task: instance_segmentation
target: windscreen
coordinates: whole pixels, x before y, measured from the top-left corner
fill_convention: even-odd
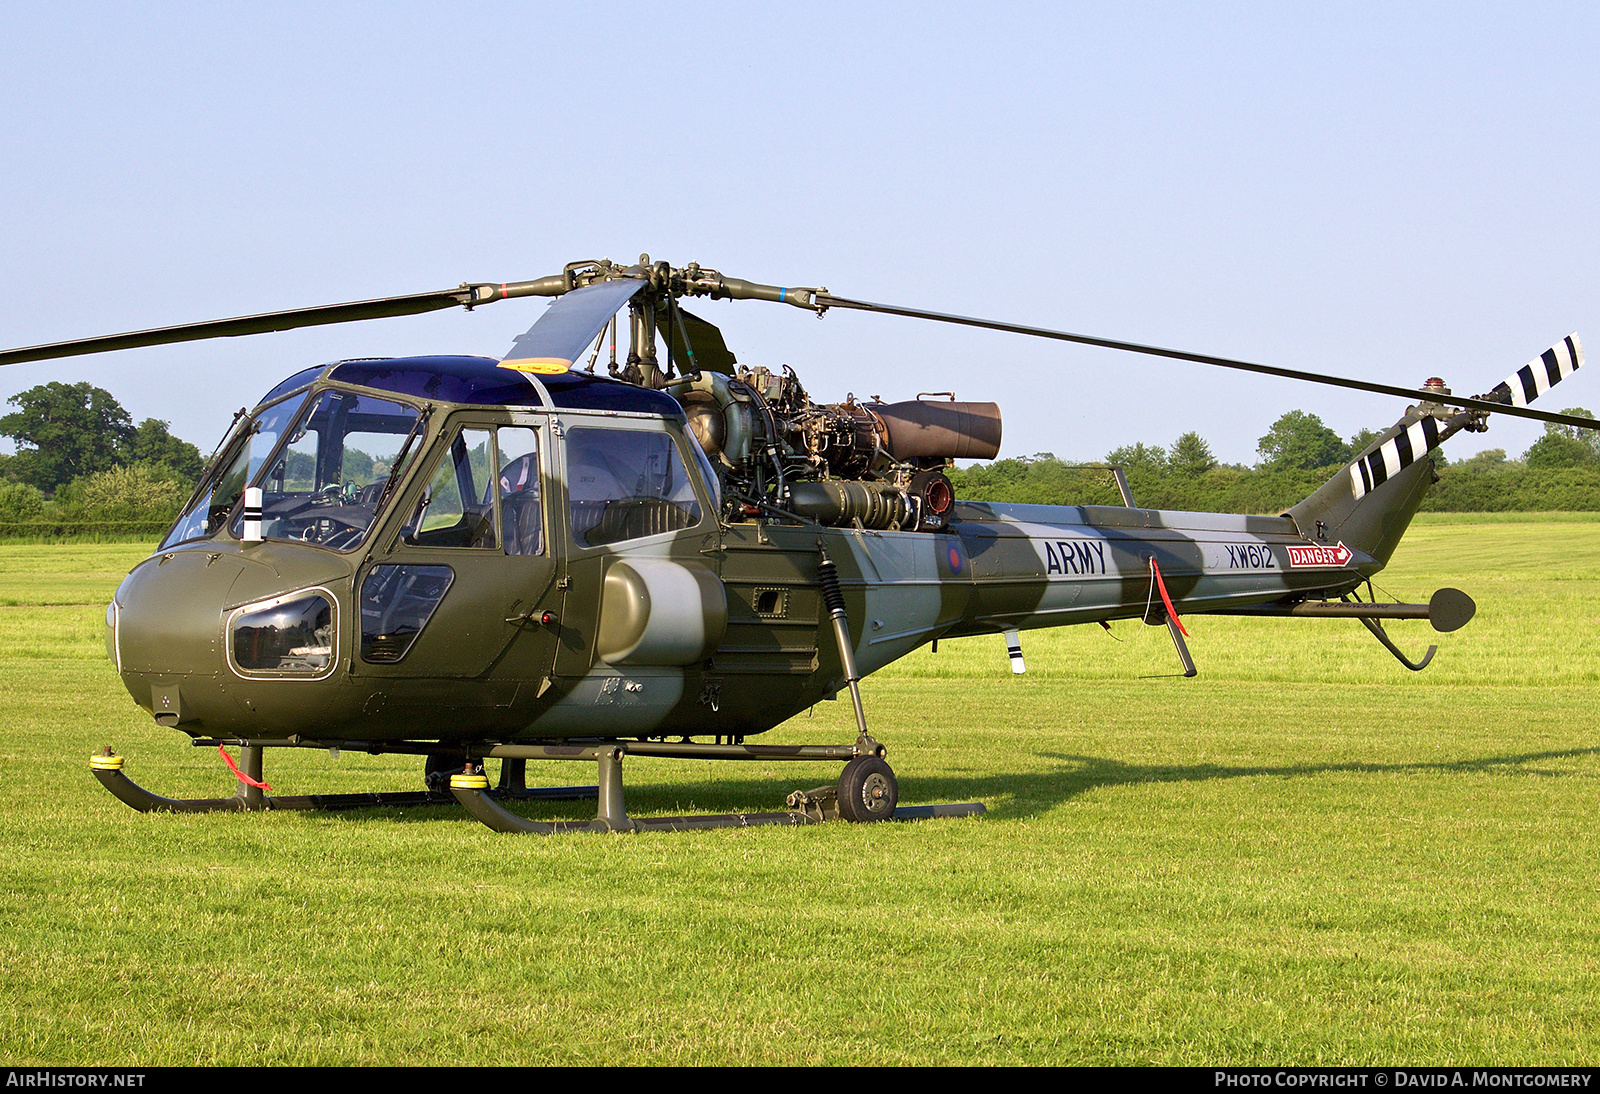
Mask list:
[[[332,390],[316,394],[269,457],[256,457],[253,444],[249,461],[250,483],[263,489],[263,538],[298,541],[342,551],[354,550],[364,539],[372,524],[391,477],[403,470],[395,465],[417,425],[419,411],[407,405],[356,393]],[[242,508],[231,527],[235,535],[242,533]]]

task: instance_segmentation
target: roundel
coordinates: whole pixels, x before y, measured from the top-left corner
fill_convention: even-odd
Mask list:
[[[958,573],[962,570],[964,560],[958,547],[952,544],[948,549],[948,559],[950,568],[953,572]]]

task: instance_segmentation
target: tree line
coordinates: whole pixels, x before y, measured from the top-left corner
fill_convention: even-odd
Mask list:
[[[1313,414],[1297,410],[1283,414],[1259,440],[1255,465],[1219,463],[1207,442],[1195,432],[1185,433],[1168,447],[1135,443],[1107,452],[1103,463],[1124,467],[1136,503],[1141,507],[1201,511],[1256,513],[1281,512],[1304,498],[1369,445],[1379,434],[1366,429],[1345,440]],[[1516,460],[1501,449],[1488,450],[1454,463],[1435,449],[1439,478],[1421,507],[1426,511],[1600,511],[1600,432],[1549,424],[1544,435]],[[949,471],[958,496],[964,499],[1043,504],[1122,504],[1113,480],[1105,470],[1041,453]],[[1585,408],[1567,408],[1563,414],[1594,418]]]
[[[15,455],[0,454],[0,534],[123,528],[145,532],[172,521],[201,474],[202,457],[197,447],[170,434],[167,422],[151,418],[137,424],[110,393],[88,383],[47,382],[8,399],[15,411],[0,417],[0,434],[16,442]],[[1378,436],[1368,429],[1344,440],[1314,414],[1296,410],[1283,414],[1259,440],[1255,465],[1222,464],[1198,432],[1186,432],[1167,447],[1134,443],[1107,452],[1104,462],[1124,468],[1137,504],[1149,508],[1248,513],[1279,512],[1301,500]],[[1600,432],[1550,424],[1543,435],[1515,460],[1498,448],[1452,463],[1435,450],[1440,478],[1423,504],[1424,511],[1600,511]],[[1105,470],[1041,453],[949,470],[959,497],[974,500],[1047,504],[1121,504],[1113,480]],[[1566,408],[1564,414],[1594,418],[1585,408]]]
[[[16,453],[0,456],[0,529],[16,532],[128,527],[142,531],[171,521],[199,478],[203,460],[197,447],[170,434],[168,423],[150,417],[137,424],[111,393],[87,383],[48,382],[7,399],[17,410],[0,417],[0,434],[16,442]]]

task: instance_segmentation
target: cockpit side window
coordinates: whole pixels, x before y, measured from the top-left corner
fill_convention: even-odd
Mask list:
[[[688,528],[701,520],[701,508],[672,435],[666,431],[580,427],[568,430],[566,449],[570,516],[573,539],[579,547],[593,547]]]
[[[504,548],[507,554],[538,555],[544,552],[544,525],[540,476],[539,435],[536,430],[524,427],[500,427],[496,432],[500,470],[497,484],[501,499]]]
[[[411,545],[478,548],[497,547],[493,506],[493,483],[488,473],[493,457],[491,432],[487,429],[465,428],[456,434],[434,470],[427,488],[403,531],[404,540]]]
[[[163,548],[189,540],[212,537],[225,524],[242,494],[246,484],[265,460],[305,401],[304,396],[297,396],[258,410],[246,428],[245,438],[225,447],[190,506],[180,517],[162,543]]]

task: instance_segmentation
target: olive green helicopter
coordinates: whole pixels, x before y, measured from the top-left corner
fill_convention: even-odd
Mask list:
[[[982,803],[902,806],[884,745],[869,735],[859,678],[941,637],[1003,635],[1014,673],[1024,671],[1021,630],[1126,619],[1167,627],[1186,676],[1196,675],[1180,615],[1214,613],[1359,619],[1407,668],[1422,670],[1436,650],[1412,662],[1385,632],[1384,620],[1426,618],[1441,632],[1463,627],[1476,610],[1467,594],[1442,588],[1425,604],[1379,603],[1371,589],[1436,476],[1429,452],[1459,431],[1483,431],[1491,411],[1592,429],[1596,422],[1527,406],[1583,363],[1573,334],[1482,395],[1460,398],[1435,377],[1416,390],[1041,328],[847,299],[825,290],[760,284],[641,257],[636,264],[578,261],[553,276],[183,325],[0,352],[0,365],[401,315],[536,296],[555,299],[503,358],[456,356],[340,360],[293,374],[235,419],[161,546],[123,580],[106,612],[107,651],[135,703],[200,746],[217,747],[239,776],[231,798],[167,799],[132,783],[112,749],[90,758],[93,775],[135,810],[331,809],[455,800],[496,831],[645,830],[981,814]],[[1302,502],[1274,517],[1140,509],[1114,467],[1123,505],[1049,506],[958,501],[945,471],[951,461],[999,455],[999,407],[926,392],[906,401],[815,402],[793,370],[739,365],[717,328],[680,306],[693,297],[774,301],[810,311],[861,310],[1108,348],[1414,399],[1401,418]],[[623,803],[625,757],[845,762],[837,783],[793,793],[776,812],[633,819]],[[263,779],[263,750],[286,747],[421,755],[427,789],[410,793],[274,796]],[[839,692],[849,692],[859,735],[850,744],[789,746],[746,742]],[[527,760],[578,759],[597,764],[594,786],[528,787]],[[594,819],[536,822],[506,808],[508,801],[595,799]],[[619,320],[626,311],[627,353],[618,359]],[[483,765],[501,761],[494,788]]]

